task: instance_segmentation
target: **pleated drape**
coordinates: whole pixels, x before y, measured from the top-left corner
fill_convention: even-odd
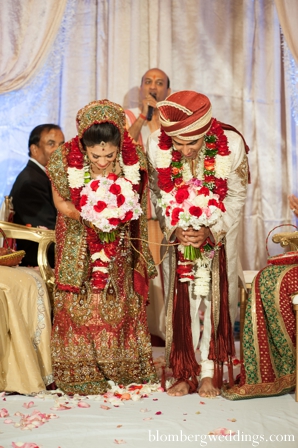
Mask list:
[[[8,2],[1,0],[1,44],[0,72],[4,77],[1,82],[10,92],[0,95],[0,133],[2,147],[0,153],[0,199],[9,192],[16,175],[27,162],[27,140],[32,127],[45,122],[57,122],[62,126],[67,140],[76,134],[75,115],[80,108],[94,99],[107,98],[129,108],[138,104],[138,90],[142,76],[148,68],[158,66],[170,76],[172,91],[186,89],[199,91],[209,96],[213,106],[213,115],[219,120],[234,126],[244,135],[251,150],[249,156],[252,183],[249,187],[241,224],[239,242],[242,264],[245,269],[259,269],[266,264],[266,238],[271,229],[281,224],[294,222],[287,200],[288,193],[298,194],[297,169],[297,127],[292,114],[293,82],[288,79],[285,61],[286,42],[291,50],[292,23],[296,24],[291,6],[295,0],[284,2],[269,0],[183,0],[75,0],[38,2],[39,8],[31,7],[37,2]],[[35,63],[41,39],[48,39],[48,56],[41,64]],[[51,46],[51,40],[65,2],[66,4],[61,25]],[[29,35],[21,48],[18,42],[25,29]],[[280,252],[280,248],[270,242],[269,249],[271,255]],[[24,85],[20,88],[25,72],[33,67]],[[12,13],[12,8],[6,4],[20,5],[18,14]],[[30,11],[30,28],[23,19]],[[15,78],[17,90],[11,90],[13,74]],[[2,44],[3,38],[10,42],[7,48]],[[283,42],[280,30],[280,24],[285,38]],[[16,57],[13,66],[11,56]],[[21,62],[27,58],[27,66]]]

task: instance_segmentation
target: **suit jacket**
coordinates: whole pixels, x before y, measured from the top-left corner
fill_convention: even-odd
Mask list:
[[[53,200],[51,187],[51,183],[46,173],[35,163],[30,160],[26,166],[17,177],[10,193],[12,200],[15,213],[13,219],[14,223],[25,225],[30,223],[33,227],[44,226],[51,230],[55,230],[56,218],[57,213]],[[17,240],[17,246],[18,250],[25,250],[26,254],[22,261],[22,265],[37,266],[37,253],[38,243],[22,240]],[[54,266],[54,248],[51,247],[49,253],[49,260],[52,266]]]

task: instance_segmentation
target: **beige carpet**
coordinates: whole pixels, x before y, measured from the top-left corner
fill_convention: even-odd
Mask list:
[[[196,394],[177,398],[158,391],[152,393],[145,389],[140,391],[136,389],[130,393],[130,399],[134,395],[144,395],[135,401],[107,397],[105,401],[102,397],[85,398],[81,401],[43,394],[39,397],[13,396],[0,396],[0,429],[0,447],[9,448],[14,446],[19,447],[21,443],[33,443],[37,445],[24,445],[24,448],[40,447],[45,448],[99,448],[114,447],[119,444],[128,448],[171,447],[227,447],[296,448],[298,444],[298,405],[293,394],[278,397],[232,402],[219,397],[215,399],[203,399]],[[154,348],[154,358],[160,360],[163,354],[163,348]],[[124,391],[119,389],[119,396]]]

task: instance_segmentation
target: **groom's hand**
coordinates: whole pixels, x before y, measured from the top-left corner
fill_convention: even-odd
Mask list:
[[[201,247],[201,246],[208,237],[210,233],[209,228],[205,227],[203,227],[199,230],[195,230],[191,227],[186,230],[182,230],[184,229],[178,227],[175,232],[175,234],[177,238],[182,245],[187,246],[191,245],[198,248]]]

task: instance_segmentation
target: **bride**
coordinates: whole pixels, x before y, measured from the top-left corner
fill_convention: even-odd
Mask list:
[[[55,151],[46,168],[52,184],[54,201],[58,212],[56,228],[56,255],[54,313],[52,337],[52,357],[54,377],[57,386],[69,394],[103,394],[107,389],[109,380],[122,384],[135,382],[156,381],[156,373],[153,365],[150,339],[145,310],[148,293],[148,281],[156,274],[154,265],[147,243],[146,211],[147,177],[147,163],[140,147],[135,145],[125,128],[125,115],[122,107],[107,100],[92,102],[79,111],[76,118],[78,135]],[[115,239],[103,240],[99,231],[90,221],[82,218],[81,209],[84,203],[81,193],[85,185],[95,179],[104,179],[125,178],[138,195],[142,214],[137,220],[130,220],[128,215],[125,224],[121,224],[114,233]],[[103,196],[99,202],[103,203],[107,199]]]

